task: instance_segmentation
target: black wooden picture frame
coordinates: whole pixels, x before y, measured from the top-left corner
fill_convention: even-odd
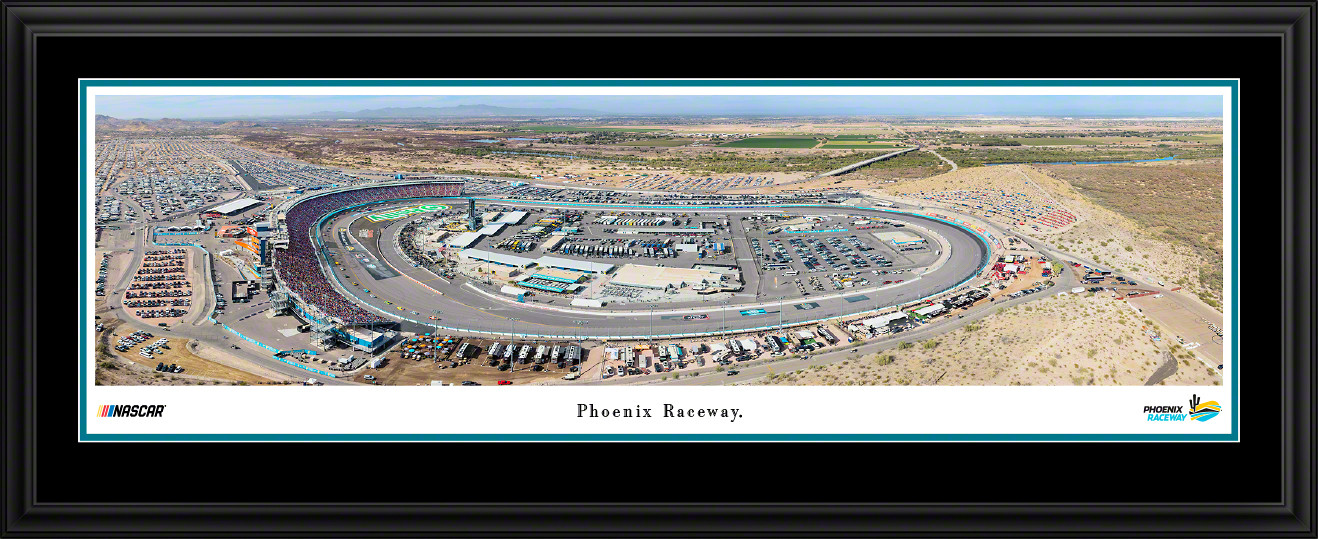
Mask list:
[[[3,309],[0,318],[6,352],[3,371],[4,445],[3,533],[5,537],[70,536],[358,535],[722,536],[737,535],[874,536],[880,535],[1115,536],[1314,536],[1312,319],[1314,3],[1120,3],[1100,4],[892,3],[762,4],[460,3],[114,3],[83,4],[7,1],[3,5],[4,173]],[[1036,492],[1029,502],[994,503],[978,493],[995,485],[945,484],[943,500],[857,501],[845,495],[852,487],[872,485],[862,466],[827,473],[842,488],[803,488],[771,500],[751,482],[691,474],[700,491],[728,488],[718,503],[671,498],[666,503],[640,504],[616,500],[573,504],[537,489],[511,496],[512,501],[468,501],[457,495],[444,502],[374,501],[361,490],[331,494],[352,501],[360,513],[318,502],[338,483],[332,480],[308,480],[306,498],[267,499],[290,488],[253,482],[252,490],[212,495],[215,502],[196,502],[176,491],[156,492],[158,503],[106,495],[77,497],[60,477],[69,462],[50,448],[77,440],[72,423],[44,403],[72,398],[71,387],[40,381],[61,354],[37,335],[54,310],[49,280],[40,286],[49,240],[36,232],[50,225],[50,197],[38,197],[43,182],[69,181],[66,169],[37,167],[61,160],[50,147],[38,151],[53,130],[73,128],[38,115],[38,96],[69,81],[45,79],[59,67],[43,57],[64,39],[204,37],[243,40],[262,36],[354,38],[392,37],[498,39],[517,37],[610,39],[618,36],[888,39],[946,37],[1021,38],[1081,37],[1114,41],[1147,37],[1248,37],[1270,39],[1273,56],[1221,61],[1250,63],[1282,81],[1278,88],[1241,85],[1245,92],[1275,93],[1279,144],[1256,154],[1280,175],[1252,177],[1275,224],[1275,251],[1258,256],[1269,265],[1267,281],[1253,284],[1279,320],[1258,338],[1279,341],[1277,353],[1259,352],[1255,361],[1277,361],[1279,377],[1263,380],[1250,405],[1279,433],[1277,475],[1258,480],[1270,486],[1248,496],[1231,485],[1157,503],[1126,501],[1139,492],[1104,491],[1081,503],[1055,492]],[[822,455],[859,444],[800,444],[780,449]],[[951,444],[893,444],[891,451],[948,451]],[[207,451],[263,451],[259,444],[213,444]],[[966,444],[965,451],[1014,451],[1010,444]],[[777,467],[766,483],[805,481]],[[192,444],[162,444],[166,453],[187,455]],[[1255,462],[1214,462],[1214,466],[1268,469]],[[1048,444],[1063,451],[1083,451],[1086,444]],[[564,446],[606,452],[623,445]],[[1264,432],[1242,421],[1244,438]],[[1002,77],[1030,76],[1018,64]],[[889,446],[871,443],[865,450],[882,455]],[[78,481],[91,486],[101,479],[90,473]],[[137,475],[146,484],[167,472]],[[114,452],[120,444],[96,444],[99,451]],[[1131,483],[1131,491],[1146,489],[1145,477]],[[1018,451],[1036,451],[1042,444],[1024,444]],[[564,76],[595,76],[581,68]],[[243,77],[240,67],[218,76]],[[194,487],[204,488],[207,477],[198,475]],[[372,444],[355,444],[355,451],[369,451]],[[572,475],[563,481],[590,482]]]

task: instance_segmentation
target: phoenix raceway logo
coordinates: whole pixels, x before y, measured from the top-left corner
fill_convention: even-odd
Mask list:
[[[162,417],[164,409],[166,405],[103,405],[98,408],[97,417]]]
[[[1221,405],[1215,401],[1201,402],[1197,395],[1192,395],[1190,402],[1190,414],[1189,419],[1196,421],[1207,421],[1218,415],[1221,411]]]
[[[1204,422],[1216,417],[1221,411],[1221,405],[1215,401],[1202,402],[1196,394],[1189,398],[1189,407],[1177,405],[1169,406],[1151,405],[1145,406],[1143,411],[1147,416],[1147,421],[1195,421]]]

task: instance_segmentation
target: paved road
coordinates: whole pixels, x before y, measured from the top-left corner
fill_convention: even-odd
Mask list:
[[[1007,308],[1054,295],[1062,291],[1067,291],[1078,283],[1068,272],[1064,272],[1061,278],[1056,280],[1053,287],[1035,294],[991,302],[960,312],[960,318],[942,320],[936,323],[919,326],[912,330],[867,341],[855,348],[843,347],[809,356],[808,360],[781,358],[775,358],[771,361],[761,360],[746,362],[725,367],[738,370],[739,374],[730,376],[723,372],[716,372],[717,365],[711,364],[702,369],[679,370],[680,379],[670,379],[666,381],[653,380],[647,383],[661,385],[726,385],[753,381],[772,373],[776,374],[821,365],[826,365],[849,359],[854,354],[866,355],[890,349],[903,342],[913,342],[928,339],[960,328],[969,323],[983,319],[996,313],[999,308]],[[615,378],[607,380],[584,382],[589,385],[620,385],[637,382],[626,378]],[[702,373],[698,376],[690,376],[697,371]]]
[[[430,330],[426,324],[458,327],[477,332],[514,333],[523,336],[577,336],[577,320],[586,321],[586,333],[593,338],[618,338],[622,336],[649,336],[651,323],[657,336],[729,329],[735,331],[778,325],[780,313],[784,325],[907,303],[945,290],[970,277],[987,261],[987,248],[970,232],[937,220],[876,210],[862,210],[845,206],[794,209],[803,213],[873,213],[886,217],[918,222],[924,227],[946,238],[956,256],[932,272],[899,285],[853,290],[818,297],[794,298],[783,302],[780,310],[778,300],[727,305],[713,302],[663,305],[653,310],[629,306],[601,311],[570,307],[563,298],[551,304],[521,303],[498,293],[497,287],[460,277],[447,284],[423,268],[413,268],[393,247],[400,220],[383,228],[380,251],[371,253],[404,275],[377,281],[350,260],[341,260],[348,271],[335,273],[348,291],[361,302],[404,322],[404,330]],[[351,214],[330,219],[322,230],[323,238],[337,242],[336,231],[351,221]],[[709,318],[700,322],[665,315],[704,313]],[[760,307],[769,312],[756,316],[742,316],[741,311]],[[735,241],[738,257],[749,252],[749,247]],[[806,310],[795,309],[794,304],[817,303],[818,307]],[[552,204],[512,203],[521,206],[548,207]],[[427,320],[436,311],[440,311],[438,323]],[[855,299],[864,296],[862,301],[847,301],[844,297]],[[739,210],[722,210],[733,214]],[[373,242],[365,242],[369,250]]]
[[[931,148],[923,148],[933,154],[951,166],[951,171],[955,171],[959,168],[954,162],[950,160],[938,153],[935,149]]]
[[[150,234],[146,232],[152,224],[146,225],[136,225],[137,234],[134,238],[132,257],[128,262],[128,267],[114,291],[107,295],[107,303],[116,307],[99,315],[104,319],[115,318],[123,321],[124,325],[133,329],[148,331],[160,336],[193,339],[213,344],[240,359],[248,361],[287,376],[295,380],[305,380],[313,377],[329,385],[354,385],[344,380],[329,378],[274,360],[269,352],[235,336],[218,325],[205,320],[204,314],[209,312],[214,302],[212,280],[208,274],[205,279],[208,284],[197,286],[192,309],[201,309],[196,325],[180,324],[170,328],[162,328],[154,324],[137,321],[123,311],[121,302],[122,294],[138,268],[145,249],[163,249],[149,243]],[[260,328],[271,325],[267,322],[263,324],[241,324],[240,330],[267,344],[274,343],[273,336]],[[262,310],[258,305],[233,306],[228,314],[220,318],[226,322],[234,321],[240,317]],[[227,274],[229,282],[237,277],[237,272],[218,260],[214,266],[223,279]],[[196,248],[188,247],[195,255],[193,259],[199,270],[202,257]],[[196,313],[190,312],[189,317]]]

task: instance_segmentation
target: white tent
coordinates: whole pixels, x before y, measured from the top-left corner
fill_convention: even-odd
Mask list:
[[[863,320],[863,323],[867,326],[872,327],[881,327],[889,325],[892,321],[902,320],[907,318],[906,312],[900,312],[891,313],[870,318]]]
[[[937,303],[917,310],[915,312],[923,316],[933,316],[946,311],[946,307],[942,303]]]

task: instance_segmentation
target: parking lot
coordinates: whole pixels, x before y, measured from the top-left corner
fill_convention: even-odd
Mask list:
[[[547,255],[578,261],[680,268],[733,268],[719,291],[701,288],[668,290],[644,288],[612,281],[607,274],[590,276],[579,294],[554,292],[552,284],[524,278],[532,290],[526,296],[552,303],[555,298],[587,297],[615,304],[729,301],[741,295],[749,298],[802,297],[868,286],[896,285],[906,282],[939,257],[933,242],[899,246],[881,240],[875,233],[904,227],[897,221],[872,221],[859,216],[818,212],[804,216],[775,212],[766,215],[738,213],[723,215],[683,211],[642,211],[550,209],[510,204],[481,204],[477,211],[488,220],[515,213],[526,215],[517,222],[496,227],[497,232],[464,245],[468,248],[502,251],[532,259]],[[453,226],[461,226],[466,211],[454,209],[415,218],[407,226],[423,227],[408,235],[416,242],[402,247],[413,260],[440,261],[439,237],[451,237]],[[490,264],[475,262],[458,266],[482,279]],[[442,263],[430,268],[437,274],[444,275]],[[923,239],[924,233],[902,228]]]
[[[203,147],[214,143],[177,138],[117,139],[109,138],[97,141],[96,168],[98,223],[145,220],[166,219],[227,199],[243,189],[242,184]],[[133,207],[141,208],[144,214],[138,215]],[[120,201],[130,201],[132,205],[124,205]]]
[[[122,302],[124,311],[140,321],[156,325],[171,325],[176,323],[191,310],[196,293],[193,282],[195,278],[191,269],[191,254],[185,248],[150,249],[144,253],[144,258],[123,295]]]

